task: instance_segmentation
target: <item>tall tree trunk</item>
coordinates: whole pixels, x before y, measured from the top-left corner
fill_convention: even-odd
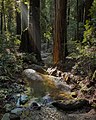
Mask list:
[[[5,8],[5,1],[3,0],[4,4],[4,31],[6,31],[6,19]]]
[[[21,2],[21,22],[22,26],[21,24],[22,28],[22,31],[26,29],[28,26],[28,5],[23,2]]]
[[[16,31],[17,35],[21,35],[21,16],[20,12],[16,11]]]
[[[78,6],[78,21],[84,23],[84,1],[80,1],[80,2]]]
[[[13,10],[13,6],[9,6],[8,11],[8,16],[7,27],[9,32],[12,32],[11,27],[12,29],[12,20]]]
[[[6,31],[6,15],[4,13],[4,31]]]
[[[84,30],[83,26],[79,26],[79,23],[82,23],[84,26],[84,1],[80,1],[80,2],[77,0],[77,28],[76,32],[77,30],[77,34],[76,38],[77,42],[82,42],[83,38],[83,33],[84,35],[83,31],[84,33],[83,28]],[[78,29],[80,28],[82,27],[82,31]]]
[[[67,25],[69,25],[70,17],[70,0],[68,0],[67,5],[68,5],[67,10]]]
[[[41,34],[41,38],[45,43],[46,41],[45,37],[44,39],[44,34],[46,31],[46,19],[48,23],[48,21],[47,18],[44,13],[46,12],[43,12],[46,7],[46,0],[42,0],[41,2],[40,0],[40,16],[41,24],[40,22]]]
[[[15,2],[16,15],[16,31],[17,35],[21,35],[21,11],[17,10],[20,8],[20,3]]]
[[[67,28],[66,15],[67,1],[68,0],[55,0],[55,21],[54,36],[54,41],[53,52],[53,56],[54,64],[58,64],[60,62],[64,61],[66,50],[65,52],[66,44],[65,45],[67,38],[66,36],[67,36],[66,32],[67,34],[66,30],[67,32]]]
[[[92,4],[94,0],[85,0],[85,23],[86,21],[86,20],[90,20],[91,18],[90,11],[89,11],[91,8]]]
[[[79,2],[78,0],[77,1],[77,34],[76,38],[79,43],[79,4],[78,6]]]
[[[7,27],[9,32],[11,32],[11,9],[9,7],[8,13],[8,17],[7,21],[8,19],[7,23]]]
[[[29,32],[31,38],[31,42],[34,44],[34,48],[33,48],[35,53],[36,53],[38,60],[41,60],[41,44],[40,29],[40,0],[30,0],[30,13],[29,24],[30,22],[29,27],[30,31]]]
[[[29,25],[28,29],[24,30],[22,33],[21,39],[20,50],[23,51],[30,53],[34,52],[32,53],[36,54],[36,57],[38,61],[41,61],[41,46],[40,31],[40,0],[30,0],[30,5],[29,20]]]
[[[3,22],[4,10],[4,1],[2,0],[1,7],[1,34],[3,34],[3,26],[4,20]]]

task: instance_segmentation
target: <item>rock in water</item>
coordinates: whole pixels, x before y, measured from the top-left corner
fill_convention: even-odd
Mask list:
[[[23,108],[16,108],[12,110],[11,113],[18,115],[19,115],[23,112]]]

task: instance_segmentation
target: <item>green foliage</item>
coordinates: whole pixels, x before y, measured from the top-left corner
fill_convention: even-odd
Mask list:
[[[84,38],[82,42],[83,43],[79,43],[75,46],[77,46],[78,53],[79,53],[78,57],[78,61],[75,66],[76,67],[74,67],[77,72],[82,75],[87,76],[91,79],[94,79],[92,78],[94,71],[95,73],[96,67],[96,61],[95,63],[96,59],[96,0],[94,0],[93,5],[90,10],[91,20],[86,20],[86,24],[84,25],[85,29],[83,36]],[[81,31],[83,31],[82,28]]]
[[[5,48],[6,50],[7,48],[11,50],[12,51],[13,47],[14,48],[13,52],[15,49],[15,47],[19,45],[20,43],[20,41],[15,34],[12,34],[8,32],[5,32],[5,34],[0,35],[0,53],[4,53],[5,52]],[[11,49],[11,48],[12,48],[12,49]]]
[[[93,4],[90,10],[91,20],[87,20],[85,26],[84,37],[83,41],[84,45],[94,46],[93,45],[95,46],[96,44],[96,0],[94,0]]]
[[[2,73],[1,71],[0,75],[4,75],[8,76],[12,78],[14,77],[15,73],[21,72],[22,70],[22,59],[17,59],[16,55],[14,53],[10,52],[10,49],[5,49],[5,53],[3,53],[0,57],[0,66]]]
[[[90,21],[87,20],[86,23],[85,27],[84,36],[83,42],[86,46],[87,45],[91,46],[96,45],[96,20],[94,19]]]
[[[36,57],[32,54],[20,53],[16,52],[16,54],[13,50],[12,52],[12,48],[10,49],[6,48],[4,53],[0,53],[0,68],[1,72],[0,70],[0,76],[4,77],[2,76],[8,76],[9,78],[13,78],[17,75],[19,74],[20,75],[22,73],[23,69],[28,68],[28,64],[29,65],[33,63],[36,63]]]
[[[22,56],[23,62],[27,63],[28,64],[37,63],[36,56],[34,53],[29,53],[31,54],[27,53],[23,53]]]
[[[8,76],[8,78],[15,78],[13,77],[17,74],[20,74],[23,70],[24,66],[25,68],[25,63],[26,63],[28,67],[28,64],[36,63],[36,58],[34,54],[19,53],[17,52],[18,48],[19,43],[20,45],[20,40],[16,38],[18,37],[15,35],[13,35],[8,32],[5,33],[7,34],[0,35],[0,76]],[[6,77],[2,77],[5,78],[6,80]]]
[[[44,37],[47,41],[51,39],[51,34],[53,34],[49,31],[47,31],[44,33]]]
[[[78,61],[75,65],[73,69],[75,70],[75,73],[85,76],[88,76],[91,80],[93,75],[93,74],[96,69],[96,61],[95,63],[96,59],[96,52],[95,54],[96,49],[95,46],[90,47],[88,46],[79,46],[78,49],[80,53],[79,54],[77,58],[77,62]]]
[[[68,5],[67,9],[67,13],[69,8],[70,9],[69,12],[70,12],[68,17],[69,17],[67,28],[67,45],[69,54],[76,51],[76,41],[77,43],[76,38],[77,24],[77,11],[76,13],[77,7],[76,8],[77,3],[76,5],[77,1],[78,0],[70,0],[72,1],[68,1],[67,5]],[[68,13],[67,14],[68,16]]]
[[[40,17],[40,21],[41,21],[41,36],[43,41],[44,40],[45,42],[46,40],[50,40],[52,36],[51,34],[52,34],[52,23],[51,22],[53,21],[51,20],[52,18],[51,18],[52,12],[51,12],[51,7],[54,7],[52,6],[52,0],[46,0],[41,2],[41,17]],[[53,16],[52,17],[53,17]]]
[[[74,40],[75,39],[76,29],[77,25],[76,24],[76,20],[70,20],[70,24],[68,26],[67,30],[67,34],[68,36],[67,37],[69,41]]]
[[[96,79],[96,69],[93,74],[92,79],[94,82]]]
[[[29,0],[20,0],[26,4],[28,4]]]
[[[22,66],[22,59],[17,59],[16,48],[16,47],[18,44],[17,40],[18,41],[19,41],[16,37],[16,36],[9,33],[10,32],[5,32],[5,34],[1,35],[0,36],[1,36],[0,39],[0,71],[1,69],[0,75],[6,75],[10,77],[15,76],[13,75],[17,72],[23,71],[21,70]]]
[[[90,10],[91,17],[94,19],[95,17],[96,19],[96,0],[94,0],[93,4]]]

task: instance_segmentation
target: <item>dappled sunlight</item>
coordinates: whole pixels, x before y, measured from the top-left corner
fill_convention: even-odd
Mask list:
[[[28,14],[28,6],[22,2],[21,3],[21,9],[20,7],[21,11],[21,17],[22,25],[22,29],[23,31],[25,27],[25,30],[28,26],[29,24],[29,20],[28,17],[29,19]]]
[[[54,81],[54,77],[53,76],[41,74],[41,75],[44,80],[43,84],[44,84],[47,94],[48,92],[52,98],[56,100],[58,99],[59,100],[67,100],[72,99],[72,97],[70,93],[68,92],[62,91],[60,87],[59,89],[58,87]]]
[[[33,11],[29,10],[27,5],[21,2],[21,16],[22,26],[22,30],[21,41],[20,50],[25,52],[34,53],[37,59],[37,60],[41,61],[41,53],[40,55],[41,51],[41,40],[40,35],[39,20],[39,14],[38,16],[36,11],[36,13]],[[34,13],[36,17],[35,19],[34,17]],[[26,47],[23,47],[24,46]]]
[[[76,0],[25,0],[0,0],[0,64],[0,120],[64,120],[87,120],[96,120],[96,57],[96,0],[82,0],[84,1]]]
[[[26,69],[24,73],[23,71],[23,80],[26,81],[27,85],[28,87],[29,85],[30,90],[30,94],[28,94],[32,97],[38,97],[36,98],[41,97],[42,97],[48,94],[55,100],[68,100],[72,99],[72,97],[69,91],[64,90],[64,89],[62,90],[60,86],[56,80],[54,79],[57,79],[53,76],[43,74],[39,73],[35,72],[37,73],[34,73],[34,76],[32,72],[31,74],[31,69],[29,69],[30,71],[28,75],[26,71],[29,71],[27,70]],[[39,78],[35,77],[39,75]],[[61,86],[63,87],[65,86],[62,86],[62,83]],[[34,80],[35,79],[37,80]]]

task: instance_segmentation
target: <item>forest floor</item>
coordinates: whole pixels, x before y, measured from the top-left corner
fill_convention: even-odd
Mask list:
[[[34,69],[38,72],[50,77],[54,78],[59,81],[60,80],[64,86],[65,83],[65,86],[69,87],[68,91],[66,92],[70,92],[70,94],[71,96],[66,97],[66,95],[64,94],[60,96],[60,95],[55,96],[55,102],[53,101],[50,102],[55,103],[52,105],[49,101],[48,104],[46,104],[40,105],[40,109],[36,109],[39,108],[39,104],[36,100],[36,106],[31,109],[28,107],[26,107],[24,106],[24,110],[20,102],[18,98],[22,96],[22,93],[25,94],[25,99],[24,100],[28,102],[29,101],[33,98],[32,97],[27,99],[26,94],[27,96],[28,89],[26,86],[25,80],[24,82],[22,79],[22,70],[18,72],[16,70],[15,74],[14,72],[15,76],[11,76],[10,78],[4,74],[3,73],[0,77],[0,119],[3,120],[73,120],[71,119],[78,120],[96,120],[96,80],[95,78],[91,79],[86,75],[83,74],[80,66],[80,70],[76,65],[80,63],[78,60],[70,57],[66,58],[66,63],[62,65],[62,64],[57,67],[56,66],[52,66],[52,55],[50,52],[46,53],[43,53],[42,51],[42,57],[45,64],[45,66],[38,65],[30,64],[30,61],[24,64],[23,69]],[[81,99],[86,101],[88,102],[78,104],[78,101]],[[17,110],[16,114],[13,114],[11,113],[13,109]],[[79,105],[80,107],[79,109],[78,106],[76,110],[75,111],[75,107]],[[84,69],[87,69],[87,67],[85,64]],[[59,88],[61,89],[62,86],[61,83],[59,84],[61,85]],[[64,109],[65,106],[65,109],[67,105],[68,110]],[[19,111],[15,108],[20,108]],[[11,69],[14,66],[10,66]],[[48,97],[47,99],[48,101],[50,99]],[[23,110],[23,112],[21,114],[22,108]],[[26,102],[24,102],[24,104],[25,105]],[[4,68],[7,69],[7,68],[8,67]],[[32,99],[31,103],[33,101]],[[73,101],[73,102],[71,101],[72,99]],[[64,107],[61,106],[65,105],[64,106]],[[10,74],[10,69],[9,72]],[[68,103],[65,102],[67,101]],[[72,106],[72,111],[71,109]]]

